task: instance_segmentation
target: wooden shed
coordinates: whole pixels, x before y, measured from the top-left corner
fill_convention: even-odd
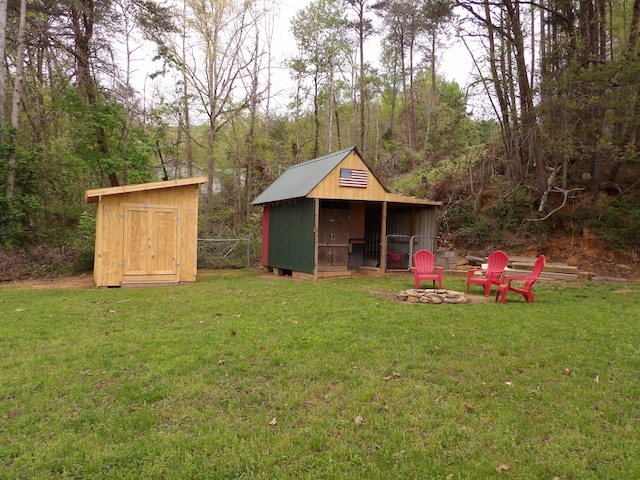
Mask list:
[[[208,181],[207,176],[185,179],[89,190],[85,194],[87,203],[97,203],[95,251],[93,276],[97,287],[117,287],[122,286],[172,284],[195,281],[197,270],[197,244],[198,198],[200,185]]]
[[[436,218],[438,202],[394,194],[388,191],[362,159],[356,147],[352,147],[291,167],[251,203],[263,206],[262,265],[279,274],[288,274],[302,278],[314,278],[347,275],[357,271],[377,273],[389,270],[409,270],[413,251],[423,248],[434,251],[437,224]]]

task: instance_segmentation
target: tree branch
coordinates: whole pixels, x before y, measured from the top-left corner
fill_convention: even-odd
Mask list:
[[[547,219],[556,212],[562,209],[565,205],[567,201],[569,194],[575,191],[583,191],[583,188],[577,188],[568,190],[559,188],[560,187],[554,187],[552,191],[556,192],[563,193],[564,197],[561,205],[546,215],[545,217],[533,219],[524,219],[524,221],[528,221],[532,222],[543,221]]]

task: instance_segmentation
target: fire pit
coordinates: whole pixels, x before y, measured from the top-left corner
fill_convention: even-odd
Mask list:
[[[438,289],[409,289],[398,292],[397,297],[400,301],[404,301],[408,303],[445,304],[463,304],[468,302],[466,295],[463,293],[450,290]]]

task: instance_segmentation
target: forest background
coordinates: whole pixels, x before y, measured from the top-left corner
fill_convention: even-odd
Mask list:
[[[201,194],[199,236],[206,238],[259,238],[261,211],[250,202],[290,166],[354,144],[382,182],[395,192],[444,202],[439,214],[439,247],[481,253],[497,247],[577,262],[574,250],[634,269],[640,244],[640,58],[638,48],[640,0],[547,0],[519,2],[511,0],[314,0],[298,11],[287,26],[278,21],[279,5],[273,0],[187,0],[173,5],[141,0],[0,0],[0,126],[0,281],[27,275],[89,270],[92,265],[96,207],[84,204],[85,189],[205,175],[210,178]],[[464,86],[444,77],[440,68],[454,39],[469,48],[474,79]],[[296,47],[290,57],[278,60],[274,47],[285,28],[292,32]],[[136,58],[151,45],[153,58],[145,77],[156,82],[136,83]],[[375,41],[379,61],[369,62],[371,41]],[[287,74],[286,89],[278,79]]]

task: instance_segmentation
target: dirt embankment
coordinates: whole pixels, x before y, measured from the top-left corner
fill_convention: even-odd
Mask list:
[[[630,251],[615,251],[607,249],[603,241],[596,236],[591,230],[585,228],[579,238],[572,235],[566,235],[561,232],[553,235],[543,242],[533,242],[519,253],[534,256],[544,253],[549,262],[561,262],[570,265],[577,266],[580,272],[589,272],[601,279],[623,279],[631,281],[640,281],[640,252]]]

